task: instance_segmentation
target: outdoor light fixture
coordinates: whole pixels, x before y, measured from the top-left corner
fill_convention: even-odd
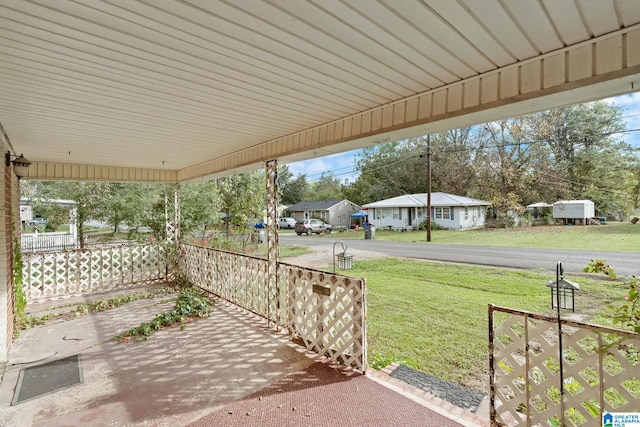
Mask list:
[[[346,252],[347,248],[342,242],[335,242],[333,246],[334,264],[333,272],[335,273],[335,258],[339,259],[338,260],[338,268],[345,270],[351,269],[353,264],[353,255]],[[338,243],[342,246],[343,252],[336,255],[335,252],[335,248]]]
[[[15,175],[19,178],[27,175],[29,166],[31,165],[31,162],[25,158],[22,154],[20,156],[12,155],[8,150],[5,154],[5,166],[7,167],[11,164],[13,164],[13,168]],[[14,160],[10,160],[12,156],[15,157]]]
[[[563,272],[561,264],[558,262],[556,280],[551,280],[547,282],[547,286],[551,288],[551,294],[552,308],[570,309],[575,313],[574,298],[574,292],[580,289],[578,284],[567,280],[562,277]]]
[[[348,270],[352,268],[353,260],[353,255],[350,254],[345,251],[346,252],[340,253],[337,255],[338,263],[338,268],[340,268],[344,270]]]
[[[574,307],[574,291],[579,289],[579,285],[564,279],[562,263],[558,261],[556,267],[556,279],[548,281],[547,286],[551,288],[552,308],[556,308],[556,313],[558,333],[558,347],[559,351],[558,358],[560,365],[559,374],[560,396],[560,405],[561,413],[565,412],[564,406],[565,404],[565,391],[563,361],[563,334],[562,327],[561,308],[570,309],[575,312]]]

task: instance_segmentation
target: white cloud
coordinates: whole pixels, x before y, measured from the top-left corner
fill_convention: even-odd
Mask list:
[[[307,175],[307,181],[313,181],[319,179],[322,173],[332,172],[339,180],[343,181],[348,178],[351,183],[358,177],[354,170],[354,160],[359,150],[354,150],[348,152],[330,155],[313,159],[293,163],[289,164],[289,169],[295,177],[299,174]]]

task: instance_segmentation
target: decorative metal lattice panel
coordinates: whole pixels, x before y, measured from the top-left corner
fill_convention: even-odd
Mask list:
[[[286,264],[278,263],[277,292],[269,288],[268,271],[268,260],[191,245],[181,244],[181,272],[195,285],[211,292],[247,310],[257,314],[287,329],[292,339],[299,338],[307,348],[361,371],[366,370],[366,307],[364,279],[343,276]]]
[[[23,254],[23,285],[29,302],[66,297],[91,292],[100,292],[129,286],[142,283],[154,283],[166,280],[166,262],[163,246],[156,244],[116,246],[56,252]]]
[[[514,426],[545,426],[549,425],[600,426],[602,412],[632,412],[640,409],[640,337],[636,334],[595,325],[565,320],[561,321],[562,337],[560,341],[557,318],[499,307],[489,306],[490,328],[491,412],[492,424]],[[619,345],[615,345],[607,351],[603,347],[613,335],[628,337]]]

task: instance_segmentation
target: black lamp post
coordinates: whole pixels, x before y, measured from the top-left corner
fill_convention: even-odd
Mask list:
[[[559,362],[560,366],[559,374],[561,401],[562,425],[565,425],[564,420],[564,397],[565,393],[563,365],[563,335],[562,328],[561,309],[570,309],[575,313],[574,294],[575,290],[579,290],[579,285],[563,278],[563,270],[561,262],[558,260],[556,270],[556,279],[547,282],[547,286],[551,288],[551,292],[552,308],[556,308],[558,333]]]

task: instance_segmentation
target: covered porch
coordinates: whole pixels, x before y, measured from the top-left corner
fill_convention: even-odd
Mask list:
[[[148,340],[118,343],[114,336],[172,307],[176,293],[159,292],[168,284],[161,279],[155,283],[144,283],[86,295],[31,303],[28,314],[37,317],[53,313],[72,313],[49,321],[48,325],[24,330],[12,346],[0,388],[0,424],[8,426],[124,425],[131,426],[217,425],[236,426],[261,425],[489,425],[486,407],[484,417],[465,411],[391,378],[387,373],[370,370],[362,373],[315,353],[292,341],[286,332],[269,327],[264,318],[223,300],[217,300],[209,317],[190,323],[182,330],[178,327],[163,329],[150,336]],[[73,314],[77,305],[142,293],[156,292],[155,298],[142,298],[113,309],[80,315]],[[68,372],[47,372],[54,380],[38,377],[38,387],[28,381],[27,370],[70,359],[77,356],[78,379]]]
[[[95,422],[95,418],[123,410],[131,422],[148,423],[139,414],[145,399],[158,404],[154,423],[169,425],[163,405],[190,422],[205,414],[200,399],[214,399],[213,409],[256,391],[312,364],[288,343],[270,336],[279,329],[305,349],[359,372],[366,372],[366,292],[363,280],[280,263],[278,251],[278,165],[508,117],[638,91],[640,84],[640,6],[633,0],[590,2],[532,2],[513,5],[503,2],[371,1],[366,8],[347,2],[269,2],[185,1],[108,3],[99,1],[65,2],[0,0],[0,69],[0,146],[5,154],[0,191],[0,363],[8,362],[3,388],[16,365],[49,356],[34,348],[12,348],[15,298],[14,255],[19,248],[19,179],[141,182],[177,185],[264,168],[267,172],[268,258],[258,259],[181,244],[179,232],[179,190],[175,194],[177,207],[168,225],[173,260],[191,282],[239,308],[228,308],[216,324],[201,322],[192,325],[190,342],[171,339],[136,354],[104,340],[111,332],[95,329],[100,339],[86,348],[88,372],[99,378],[103,368],[113,373],[121,399],[99,397],[61,422]],[[42,261],[44,284],[32,292],[48,298],[61,292],[70,297],[136,278],[141,282],[167,279],[166,251],[147,248],[138,264],[133,254],[75,253]],[[187,395],[167,387],[165,380],[176,364],[207,377]],[[235,314],[238,309],[259,317],[267,326],[265,338]],[[51,394],[46,411],[30,414],[32,420],[66,411]],[[228,387],[212,395],[229,368],[240,376]],[[235,336],[256,338],[262,351],[236,345]],[[62,355],[88,338],[63,337]],[[223,347],[228,360],[220,365],[203,363]],[[31,161],[18,179],[15,162],[21,153]],[[236,348],[261,360],[259,366],[234,356]],[[103,272],[106,258],[120,260],[117,269]],[[381,399],[364,404],[373,413],[384,407]],[[133,360],[148,377],[125,369]],[[123,309],[122,318],[138,318],[137,311]],[[73,270],[87,267],[91,273],[74,275]],[[129,386],[136,377],[145,387]],[[177,379],[191,384],[187,375]],[[231,335],[220,336],[220,327]]]

